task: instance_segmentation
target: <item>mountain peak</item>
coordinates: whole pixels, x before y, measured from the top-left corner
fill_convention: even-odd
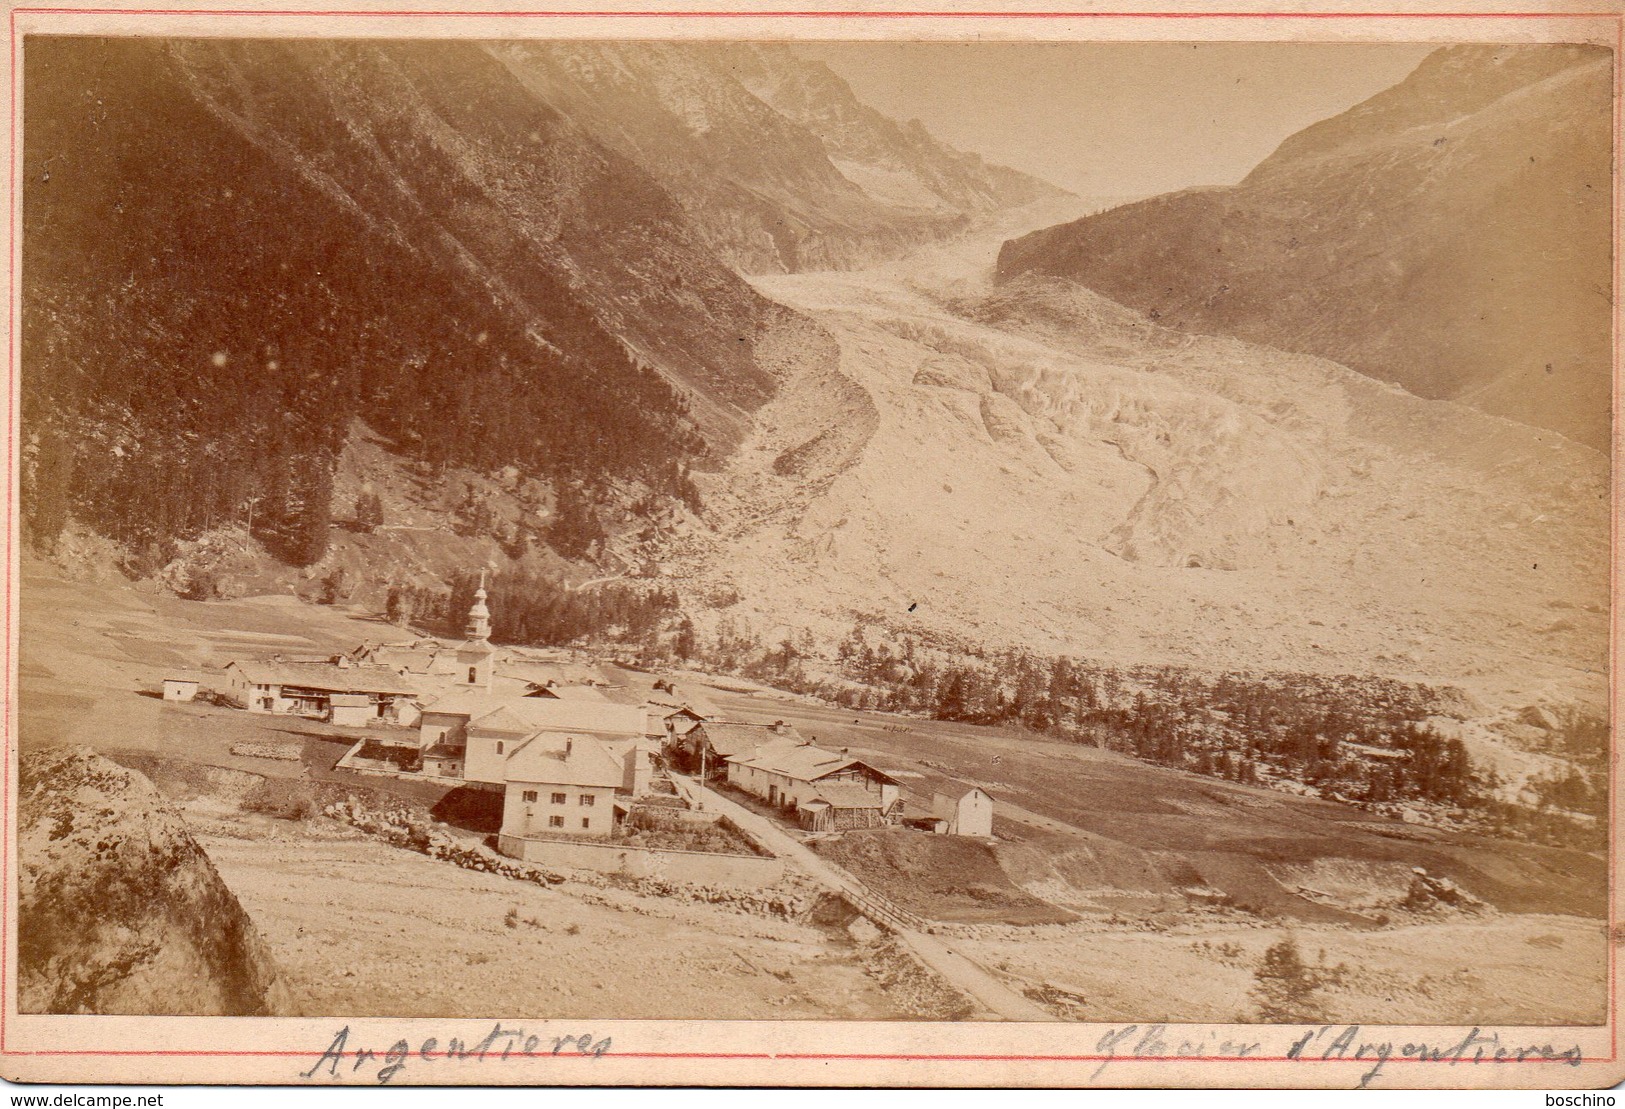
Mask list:
[[[1407,79],[1349,110],[1292,135],[1239,185],[1156,197],[1011,241],[1000,251],[1000,279],[1032,274],[1067,277],[1181,330],[1231,336],[1330,359],[1429,399],[1460,399],[1495,414],[1560,432],[1600,450],[1608,449],[1611,369],[1609,288],[1612,77],[1607,50],[1587,46],[1447,47],[1430,54]]]

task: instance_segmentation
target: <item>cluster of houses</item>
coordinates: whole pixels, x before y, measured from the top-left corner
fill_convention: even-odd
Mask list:
[[[663,764],[749,795],[809,831],[842,831],[902,822],[905,812],[898,779],[843,752],[817,747],[784,722],[729,721],[703,697],[657,681],[652,690],[634,691],[616,686],[592,667],[543,663],[492,647],[490,617],[483,586],[476,593],[463,642],[361,647],[345,656],[233,661],[224,668],[227,698],[251,712],[303,714],[344,726],[397,725],[368,731],[336,765],[358,771],[454,780],[476,790],[502,793],[502,837],[605,837],[651,788]],[[934,797],[940,832],[989,836],[992,800],[979,789],[961,798]],[[166,699],[188,700],[198,692],[195,677],[175,677],[164,682]]]

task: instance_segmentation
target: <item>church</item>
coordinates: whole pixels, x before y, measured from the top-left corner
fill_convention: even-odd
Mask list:
[[[551,689],[524,682],[521,690],[505,682],[498,688],[494,668],[497,652],[490,641],[491,621],[483,575],[468,616],[464,641],[455,650],[455,682],[441,696],[422,705],[414,749],[424,777],[459,780],[473,788],[504,793],[504,834],[521,836],[535,832],[606,836],[613,827],[617,798],[629,799],[647,788],[651,767],[645,708],[601,699],[562,698]]]

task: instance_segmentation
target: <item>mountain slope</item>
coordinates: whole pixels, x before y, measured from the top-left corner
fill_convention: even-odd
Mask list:
[[[1226,335],[1328,358],[1427,398],[1462,400],[1486,411],[1555,430],[1601,450],[1608,445],[1610,380],[1609,236],[1612,73],[1608,51],[1581,46],[1461,47],[1437,50],[1404,82],[1337,117],[1300,131],[1235,187],[1190,190],[1140,202],[1010,241],[999,254],[1000,280],[1035,274],[1071,279],[1182,331]]]
[[[637,479],[658,492],[682,493],[682,467],[731,450],[787,363],[817,354],[816,328],[758,295],[713,256],[653,179],[530,93],[477,44],[35,39],[28,50],[24,217],[25,494],[35,534],[52,535],[67,512],[137,548],[234,520],[248,522],[293,562],[310,562],[323,548],[333,460],[357,416],[388,436],[403,454],[436,469],[459,463],[488,469],[515,464],[542,475]]]
[[[712,249],[744,272],[768,273],[843,267],[895,256],[908,247],[961,230],[976,215],[1061,194],[1055,187],[947,147],[917,125],[903,126],[859,103],[845,83],[821,63],[803,60],[782,45],[738,43],[533,42],[494,44],[488,48],[523,84],[619,153],[646,169],[677,201]]]

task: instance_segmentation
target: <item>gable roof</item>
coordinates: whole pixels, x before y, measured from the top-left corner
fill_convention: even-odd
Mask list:
[[[510,710],[505,706],[500,706],[487,713],[473,717],[470,721],[468,729],[472,732],[497,732],[526,735],[536,732],[534,725],[519,714]]]
[[[327,692],[413,694],[420,688],[417,683],[398,675],[388,668],[360,665],[340,666],[330,662],[273,662],[257,660],[235,660],[227,664],[227,668],[236,667],[247,680],[255,684],[291,686]]]
[[[721,712],[709,699],[684,687],[651,692],[647,697],[648,703],[666,708],[673,713],[686,711],[697,718],[714,719],[720,716]]]
[[[598,687],[582,685],[556,685],[546,687],[545,694],[559,700],[598,703],[608,703],[611,699]]]
[[[456,691],[426,706],[424,712],[468,717],[471,730],[499,731],[530,734],[542,730],[599,733],[613,735],[640,736],[644,734],[644,719],[640,708],[604,702],[574,701],[518,696],[503,696],[473,689]]]
[[[820,782],[814,787],[817,798],[827,802],[835,809],[882,809],[882,800],[878,791],[871,790],[855,782]]]
[[[785,776],[797,781],[814,782],[854,766],[883,781],[895,784],[895,779],[857,759],[805,743],[778,742],[758,747],[752,755],[728,757],[727,762],[750,767]]]
[[[584,736],[564,736],[546,733],[539,733],[524,742],[506,759],[503,776],[508,783],[617,787],[623,782],[623,762],[617,759],[597,740]]]
[[[775,730],[774,724],[753,722],[705,721],[695,726],[702,731],[711,749],[723,758],[734,756],[748,757],[758,749],[768,745],[802,745],[803,739],[793,726],[784,725],[783,730]]]

